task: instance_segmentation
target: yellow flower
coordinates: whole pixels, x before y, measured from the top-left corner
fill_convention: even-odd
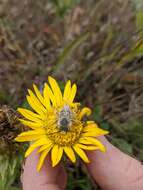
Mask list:
[[[15,141],[21,142],[28,141],[32,142],[25,155],[27,157],[32,151],[38,147],[38,151],[40,155],[38,167],[38,171],[40,170],[47,155],[51,151],[51,158],[53,167],[58,164],[62,157],[63,153],[65,153],[73,163],[76,162],[76,158],[75,153],[79,155],[84,162],[89,163],[89,160],[84,150],[100,150],[105,153],[105,147],[100,141],[94,138],[103,135],[108,134],[108,132],[99,128],[98,128],[97,124],[92,121],[83,121],[84,116],[88,116],[91,114],[91,110],[89,108],[85,107],[81,109],[80,107],[80,103],[74,102],[75,97],[77,89],[76,84],[71,85],[71,81],[67,81],[63,94],[62,93],[55,79],[51,77],[48,78],[49,86],[46,82],[42,94],[38,89],[36,85],[33,85],[34,93],[30,90],[28,90],[27,101],[34,111],[26,110],[28,109],[19,108],[18,111],[27,119],[19,119],[24,125],[29,126],[32,130],[19,134]]]

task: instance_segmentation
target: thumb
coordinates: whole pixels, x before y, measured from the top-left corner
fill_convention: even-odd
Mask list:
[[[97,151],[87,152],[88,156],[91,161],[91,163],[87,165],[89,172],[97,182],[103,189],[110,190],[142,190],[143,188],[143,167],[140,162],[125,154],[108,142],[105,138],[105,137],[100,138],[100,139],[105,146],[107,150],[106,153],[104,153]]]
[[[46,159],[44,164],[39,173],[37,170],[37,166],[39,159],[39,155],[35,152],[37,151],[33,151],[33,152],[27,159],[25,163],[24,170],[22,178],[23,188],[23,190],[48,190],[46,189],[55,190],[61,190],[65,189],[66,183],[66,179],[67,177],[63,168],[59,164],[58,166],[53,168],[51,165],[51,162],[49,158]]]

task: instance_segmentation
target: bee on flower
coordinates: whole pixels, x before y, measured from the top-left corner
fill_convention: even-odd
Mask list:
[[[57,165],[60,161],[64,152],[70,160],[74,163],[76,162],[76,153],[84,162],[89,163],[89,160],[84,150],[99,150],[105,153],[105,146],[95,137],[108,134],[108,131],[100,129],[94,121],[83,121],[84,116],[88,116],[91,114],[91,110],[87,107],[81,108],[80,103],[74,101],[77,89],[76,84],[71,85],[71,81],[68,81],[65,86],[64,92],[62,93],[58,84],[54,78],[50,77],[48,79],[49,84],[45,83],[42,94],[38,89],[36,85],[33,85],[34,93],[30,90],[28,90],[27,100],[33,111],[28,110],[23,108],[18,108],[18,110],[26,119],[19,119],[24,125],[28,126],[31,130],[22,133],[17,136],[16,141],[23,142],[28,141],[32,142],[27,150],[25,154],[26,157],[30,155],[31,152],[37,148],[40,155],[39,161],[37,169],[39,172],[47,155],[51,153],[51,159],[53,167]]]

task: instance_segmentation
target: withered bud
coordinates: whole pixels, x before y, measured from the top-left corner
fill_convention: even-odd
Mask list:
[[[16,138],[16,137],[20,132],[24,131],[24,125],[22,128],[21,124],[22,125],[20,121],[18,120],[19,116],[19,114],[14,110],[8,106],[6,105],[0,107],[0,150],[1,152],[5,151],[6,152],[10,151],[15,152],[19,147],[18,143],[16,143],[14,139]]]

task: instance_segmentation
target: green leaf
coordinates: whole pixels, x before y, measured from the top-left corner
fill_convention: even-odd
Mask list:
[[[109,130],[110,129],[110,125],[106,122],[102,122],[104,123],[101,123],[101,128],[105,130]]]
[[[32,110],[31,109],[31,108],[26,100],[22,103],[21,107],[28,109]]]
[[[140,153],[139,153],[138,157],[142,162],[143,160],[143,152],[142,152]]]
[[[50,1],[53,6],[54,10],[55,8],[56,14],[58,14],[62,19],[66,12],[71,9],[81,1],[79,0],[52,0]]]
[[[143,28],[143,11],[138,11],[136,14],[136,24],[137,30],[139,30]],[[142,33],[143,35],[143,32]]]
[[[101,116],[102,114],[102,107],[100,105],[96,105],[94,108],[93,113],[93,119],[98,122],[101,122],[102,120]]]
[[[133,153],[132,146],[123,139],[119,138],[112,137],[112,143],[116,146],[121,150],[126,153],[132,155]]]
[[[143,1],[141,0],[131,0],[134,4],[136,8],[136,10],[140,10],[141,9],[143,5]]]
[[[9,190],[22,190],[20,188],[16,187],[10,187]]]

